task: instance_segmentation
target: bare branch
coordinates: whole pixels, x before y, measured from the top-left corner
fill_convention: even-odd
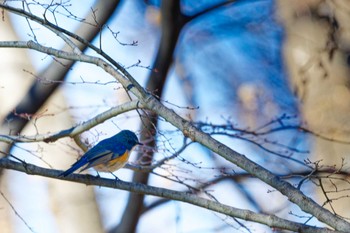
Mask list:
[[[29,48],[61,58],[80,61],[94,64],[100,67],[117,79],[123,86],[131,91],[137,96],[144,107],[153,111],[170,123],[182,131],[186,137],[189,137],[192,141],[200,143],[229,161],[257,177],[274,188],[278,190],[283,194],[289,198],[289,200],[298,205],[302,210],[315,216],[316,218],[338,230],[345,230],[350,229],[350,223],[337,216],[334,215],[329,211],[323,208],[310,198],[305,195],[299,190],[294,187],[290,184],[282,180],[266,169],[254,162],[250,160],[245,156],[235,151],[196,128],[192,123],[182,118],[172,110],[163,105],[159,100],[152,95],[148,93],[132,78],[132,82],[123,76],[109,64],[102,59],[86,55],[79,55],[58,50],[42,46],[32,41],[24,42],[19,42],[13,41],[11,42],[1,42],[0,47],[6,47]]]
[[[175,191],[163,188],[160,188],[148,185],[132,183],[119,180],[102,178],[89,175],[73,174],[65,178],[60,177],[60,179],[84,184],[123,190],[129,191],[137,193],[156,196],[184,202],[191,204],[236,218],[239,218],[244,220],[258,222],[274,228],[279,228],[299,232],[312,233],[316,233],[341,232],[339,231],[333,231],[329,229],[309,226],[282,219],[274,215],[262,214],[256,213],[252,211],[231,207],[220,203],[203,198],[191,193],[185,192]],[[13,161],[3,157],[0,161],[0,167],[18,171],[21,172],[32,175],[38,175],[53,178],[57,178],[61,171],[57,170],[43,168],[29,164],[25,164]]]
[[[240,167],[249,173],[257,177],[269,185],[276,189],[289,198],[289,200],[296,204],[304,211],[311,214],[321,221],[338,230],[347,231],[350,227],[348,222],[333,214],[319,205],[300,191],[287,182],[280,179],[280,178],[256,163],[250,160],[245,156],[233,150],[227,146],[219,142],[197,128],[190,122],[181,117],[172,110],[166,107],[161,103],[152,95],[148,93],[124,70],[116,70],[114,66],[100,58],[80,54],[70,53],[47,47],[41,45],[32,41],[25,42],[17,41],[12,41],[8,42],[1,42],[0,47],[28,48],[60,58],[84,62],[94,64],[100,67],[115,78],[122,84],[124,88],[132,92],[139,100],[144,107],[154,112],[183,132],[185,136],[190,138],[192,141],[201,143],[212,151],[217,153],[230,162]],[[213,204],[204,203],[199,204],[195,201],[196,205],[202,205],[217,211],[220,209]],[[74,175],[68,180],[77,181]],[[192,200],[193,196],[187,197],[183,200]],[[181,196],[176,196],[172,199],[178,200]],[[241,215],[241,218],[246,219],[246,215]],[[152,192],[144,192],[153,196]],[[27,173],[31,175],[36,173]],[[119,71],[123,73],[122,76]],[[131,192],[134,190],[130,188]],[[169,198],[168,196],[162,196]],[[261,220],[255,220],[258,222]]]
[[[299,190],[294,187],[290,184],[282,180],[271,172],[250,160],[245,156],[235,151],[211,137],[207,134],[199,130],[188,121],[179,116],[175,112],[170,110],[160,103],[156,98],[149,96],[146,100],[145,104],[149,109],[153,109],[158,114],[183,132],[185,136],[189,137],[193,141],[198,142],[205,146],[214,152],[217,153],[227,160],[240,167],[249,173],[252,174],[279,191],[290,199],[289,200],[296,204],[304,211],[313,215],[321,221],[328,224],[336,229],[345,231],[350,228],[350,223],[337,216],[335,216],[329,211],[323,208],[310,198],[305,195]]]
[[[18,136],[0,135],[0,140],[7,143],[20,142],[40,142],[38,141],[52,142],[64,137],[74,137],[79,134],[111,118],[126,112],[140,108],[143,106],[136,100],[135,100],[120,105],[112,108],[94,117],[89,120],[71,128],[52,133],[46,134],[39,134],[31,136],[26,136],[22,135]]]

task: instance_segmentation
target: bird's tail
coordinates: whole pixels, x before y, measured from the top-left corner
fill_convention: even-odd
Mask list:
[[[59,177],[65,177],[71,174],[75,171],[87,164],[87,163],[86,159],[81,159],[79,160],[75,163],[72,165],[72,167],[65,171],[60,174],[59,173]]]

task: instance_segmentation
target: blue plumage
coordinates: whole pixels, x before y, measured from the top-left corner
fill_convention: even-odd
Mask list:
[[[131,151],[136,145],[142,145],[138,140],[137,136],[132,131],[124,130],[110,138],[103,140],[96,145],[85,153],[77,162],[73,164],[71,168],[70,168],[58,176],[67,176],[82,167],[81,171],[85,170],[93,166],[97,171],[112,172],[124,166],[127,161]]]

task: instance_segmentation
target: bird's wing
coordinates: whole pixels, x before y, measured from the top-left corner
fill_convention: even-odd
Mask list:
[[[107,164],[109,161],[114,159],[122,155],[126,152],[126,147],[119,143],[111,143],[108,141],[102,141],[94,147],[92,148],[83,155],[77,162],[73,164],[71,168],[64,172],[59,175],[62,176],[66,176],[83,167],[82,171],[95,166],[102,164]]]
[[[101,144],[96,147],[92,148],[87,155],[88,159],[88,164],[83,170],[102,164],[106,164],[110,161],[115,159],[118,157],[123,155],[126,151],[126,147],[122,145],[114,144],[104,144],[106,145]]]
[[[111,159],[114,159],[123,155],[125,154],[123,153],[125,153],[127,149],[126,147],[122,145],[119,145],[115,147],[110,150],[113,151],[113,155],[112,155]]]
[[[88,163],[87,158],[84,156],[82,156],[79,160],[72,165],[71,168],[70,168],[59,175],[59,176],[63,176],[63,177],[67,176],[80,168],[84,166]]]
[[[86,170],[86,169],[108,161],[111,159],[112,153],[109,149],[102,145],[103,146],[96,145],[96,146],[92,148],[88,151],[76,162],[67,170],[59,175],[60,176],[66,176],[81,168],[84,168],[80,171]]]
[[[97,145],[90,150],[84,155],[87,159],[87,165],[82,171],[100,164],[104,164],[111,160],[114,152],[107,148],[102,145],[102,146]]]

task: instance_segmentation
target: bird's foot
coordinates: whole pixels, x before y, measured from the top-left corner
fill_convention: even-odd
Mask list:
[[[114,177],[116,181],[121,181],[114,173],[110,172]]]

